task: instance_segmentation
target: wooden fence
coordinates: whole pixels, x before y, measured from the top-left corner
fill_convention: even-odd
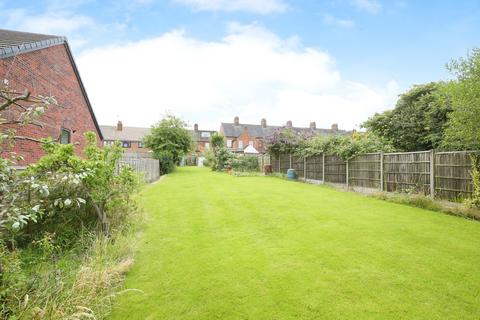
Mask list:
[[[132,168],[136,172],[142,175],[146,182],[150,182],[154,181],[160,177],[160,169],[159,160],[155,159],[147,158],[142,158],[122,157],[118,165],[118,169],[124,166],[128,166]]]
[[[471,167],[470,152],[466,151],[444,152],[422,151],[420,152],[396,153],[372,153],[358,156],[348,161],[344,161],[337,156],[329,155],[320,155],[303,158],[287,154],[280,155],[279,157],[271,156],[270,162],[274,172],[286,173],[289,168],[295,169],[299,178],[327,183],[341,184],[352,189],[378,190],[392,192],[410,192],[421,193],[435,197],[453,200],[470,197],[473,192],[473,186],[470,171]]]

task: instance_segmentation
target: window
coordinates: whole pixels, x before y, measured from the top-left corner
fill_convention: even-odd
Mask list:
[[[232,141],[233,140],[229,139],[227,141],[227,146],[228,148],[232,148]]]
[[[144,148],[144,143],[142,142],[138,142],[138,147],[140,148]]]
[[[204,138],[209,138],[210,136],[210,132],[201,132],[201,137]]]
[[[122,147],[125,148],[130,148],[131,146],[131,142],[129,141],[122,141]]]
[[[239,140],[238,143],[238,149],[243,149],[243,141]]]
[[[61,130],[60,139],[60,144],[69,144],[71,141],[71,134],[70,130],[62,128]]]
[[[205,143],[205,148],[208,149],[209,149],[209,143],[207,143],[209,142]]]

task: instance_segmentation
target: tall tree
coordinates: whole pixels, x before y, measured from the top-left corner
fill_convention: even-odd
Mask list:
[[[480,150],[480,48],[476,48],[465,58],[452,61],[447,67],[456,77],[456,79],[447,83],[445,89],[451,100],[453,111],[450,116],[445,139],[444,146],[450,149],[463,149]]]
[[[193,148],[193,141],[192,136],[186,128],[186,123],[182,120],[172,115],[169,115],[153,126],[150,134],[144,138],[145,147],[152,149],[156,158],[159,159],[162,166],[163,173],[167,173],[173,170],[175,164],[178,164],[182,156],[186,155]]]
[[[410,90],[400,96],[394,109],[376,114],[361,125],[390,143],[397,149],[405,151],[413,151],[434,149],[440,147],[443,139],[448,116],[452,109],[443,89],[445,83],[433,82],[414,86]]]

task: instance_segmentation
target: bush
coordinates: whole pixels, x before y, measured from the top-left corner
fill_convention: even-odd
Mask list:
[[[238,156],[240,157],[233,158],[231,162],[231,166],[234,171],[247,172],[258,171],[259,169],[258,158],[254,156]]]
[[[94,308],[96,314],[102,314],[102,308],[108,305],[114,290],[118,287],[123,275],[115,268],[126,269],[127,263],[118,260],[126,256],[125,251],[117,256],[114,251],[127,249],[131,242],[123,242],[124,237],[129,233],[130,221],[139,221],[131,216],[137,209],[131,196],[138,188],[138,178],[128,166],[118,170],[117,165],[123,149],[118,145],[98,149],[94,134],[89,132],[86,136],[88,142],[83,158],[76,156],[72,145],[61,145],[47,140],[44,145],[46,155],[23,172],[19,173],[9,167],[7,160],[0,160],[0,318],[53,319],[92,317]],[[103,251],[96,251],[99,241],[103,244]]]

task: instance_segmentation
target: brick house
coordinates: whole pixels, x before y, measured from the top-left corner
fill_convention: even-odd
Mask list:
[[[291,121],[287,121],[286,126],[269,126],[266,119],[261,119],[260,124],[241,124],[237,115],[234,119],[233,123],[221,123],[220,133],[225,136],[227,147],[237,153],[243,153],[248,146],[253,146],[254,149],[260,153],[266,153],[265,138],[276,130],[285,127],[289,128],[297,132],[303,132],[315,135],[344,135],[352,133],[344,130],[339,130],[337,124],[332,124],[330,129],[317,128],[315,122],[310,123],[309,127],[294,127]]]
[[[194,142],[196,143],[196,147],[195,152],[198,155],[203,155],[204,151],[209,149],[210,147],[210,138],[213,133],[216,133],[216,131],[208,130],[199,130],[198,124],[194,124],[194,128],[191,132],[193,137]]]
[[[51,137],[61,143],[72,143],[76,145],[77,154],[80,154],[86,144],[83,134],[88,131],[94,132],[99,140],[102,141],[102,135],[74,60],[66,38],[57,36],[20,32],[0,29],[0,80],[8,79],[11,89],[20,92],[28,91],[33,95],[53,96],[57,101],[58,105],[51,105],[45,113],[29,125],[19,127],[15,125],[2,125],[0,130],[15,129],[17,135],[30,137],[36,139]],[[18,165],[25,165],[36,162],[44,153],[39,142],[25,140],[18,140],[13,149],[5,150],[15,152],[24,158]],[[21,109],[16,106],[3,113],[1,117],[9,121],[18,120]]]
[[[143,142],[143,138],[149,134],[151,129],[142,127],[129,127],[123,126],[122,121],[118,121],[117,126],[112,126],[100,125],[104,140],[104,145],[108,145],[112,144],[116,141],[120,141],[120,142],[127,153],[147,153],[151,151],[150,149],[144,147]]]

